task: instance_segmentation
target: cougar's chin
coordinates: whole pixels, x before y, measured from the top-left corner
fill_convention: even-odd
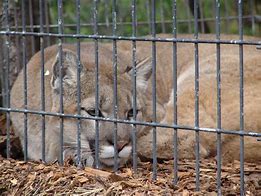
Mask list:
[[[106,159],[100,159],[101,164],[106,168],[106,167],[109,168],[113,168],[114,164],[115,166],[115,162],[114,158],[108,158]],[[127,158],[118,158],[116,161],[116,163],[118,164],[118,168],[119,167],[125,166],[123,165],[126,164],[129,159]]]
[[[106,166],[110,167],[114,166],[115,162],[119,165],[117,166],[123,166],[129,159],[132,151],[132,147],[130,146],[125,146],[122,150],[118,152],[118,158],[116,160],[114,159],[114,155],[115,151],[114,150],[114,146],[104,146],[106,145],[102,146],[101,145],[99,157],[102,164],[106,165]]]

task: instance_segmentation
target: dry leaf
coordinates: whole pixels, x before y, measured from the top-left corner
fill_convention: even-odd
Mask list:
[[[37,172],[37,170],[41,170],[45,168],[45,165],[44,164],[40,164],[34,167],[34,168]]]
[[[81,183],[84,183],[88,181],[88,178],[83,176],[80,177],[76,179]]]
[[[120,176],[127,177],[132,177],[133,175],[132,170],[130,168],[126,168],[125,170],[124,168],[124,173]]]
[[[84,170],[86,171],[88,175],[97,176],[104,177],[108,178],[111,174],[110,172],[100,170],[88,167],[87,166]]]
[[[36,177],[36,175],[34,174],[30,174],[26,177],[29,178],[29,181],[34,181]]]
[[[189,191],[187,190],[183,190],[182,195],[183,196],[189,196]]]
[[[12,179],[11,182],[13,185],[17,185],[18,180],[16,179]]]
[[[109,175],[108,178],[111,182],[115,182],[124,180],[125,179],[121,176],[114,173],[113,173]]]

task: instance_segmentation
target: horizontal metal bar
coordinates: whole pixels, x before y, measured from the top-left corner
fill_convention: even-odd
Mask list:
[[[254,132],[256,131],[247,130],[240,132],[236,130],[229,130],[221,129],[197,127],[186,126],[174,125],[164,124],[153,122],[130,121],[128,120],[114,119],[108,118],[96,117],[88,116],[90,117],[85,116],[69,114],[57,113],[41,111],[33,110],[16,109],[10,108],[6,108],[0,107],[0,111],[5,112],[10,112],[25,113],[43,115],[55,116],[60,117],[64,117],[78,119],[97,120],[102,121],[113,122],[129,124],[139,125],[155,127],[169,128],[174,129],[182,129],[186,130],[199,131],[213,133],[217,133],[237,135],[244,136],[256,137],[261,138],[261,133],[260,133]]]
[[[0,35],[12,35],[33,36],[37,36],[39,37],[44,36],[48,37],[48,36],[52,37],[63,38],[89,39],[114,40],[120,40],[125,41],[129,40],[134,41],[142,41],[153,42],[151,41],[159,42],[163,42],[184,43],[196,43],[201,44],[199,43],[218,44],[222,44],[249,45],[256,45],[261,46],[261,41],[255,41],[235,40],[208,40],[198,39],[178,38],[163,38],[155,37],[157,38],[147,37],[133,37],[117,36],[97,35],[91,35],[71,34],[65,34],[45,33],[26,32],[6,31],[0,31]]]

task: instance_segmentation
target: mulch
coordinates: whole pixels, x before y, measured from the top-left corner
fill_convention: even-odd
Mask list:
[[[214,160],[206,160],[201,162],[200,177],[200,191],[195,192],[195,163],[191,161],[185,160],[179,162],[179,181],[177,185],[173,185],[173,161],[168,161],[158,165],[158,174],[156,182],[152,180],[152,166],[150,162],[140,163],[138,171],[135,175],[130,167],[123,168],[117,173],[107,171],[103,171],[90,168],[79,169],[75,166],[69,165],[60,166],[56,163],[50,164],[45,164],[37,162],[27,162],[1,158],[0,163],[0,195],[91,195],[180,195],[184,196],[195,195],[216,195],[216,168]],[[222,191],[223,195],[240,195],[240,177],[239,162],[235,163],[222,168]],[[261,166],[253,164],[245,164],[245,185],[246,195],[261,195]]]
[[[0,195],[179,195],[183,196],[196,195],[217,195],[216,184],[216,164],[215,159],[201,160],[200,165],[200,191],[196,191],[195,168],[195,161],[191,160],[179,160],[178,167],[178,183],[174,186],[173,179],[173,161],[161,161],[157,167],[157,181],[152,181],[152,166],[151,162],[140,162],[137,173],[134,173],[130,165],[120,169],[117,173],[109,171],[103,171],[90,168],[78,168],[66,162],[62,167],[58,163],[46,164],[39,162],[27,162],[21,161],[21,149],[18,139],[14,135],[11,129],[11,157],[13,158],[8,159],[4,157],[6,149],[6,133],[4,130],[4,123],[5,119],[2,119],[0,114]],[[221,181],[222,191],[222,195],[240,195],[240,165],[238,161],[222,167]],[[245,195],[261,195],[261,163],[245,163]]]

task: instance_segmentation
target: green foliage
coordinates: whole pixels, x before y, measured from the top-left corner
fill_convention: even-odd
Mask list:
[[[132,23],[131,6],[132,0],[118,0],[116,3],[117,16],[116,17],[117,25],[116,34],[124,36],[132,36],[133,32]],[[220,1],[220,15],[222,19],[220,24],[221,26],[221,33],[238,33],[237,5],[237,1]],[[156,33],[160,33],[164,32],[168,33],[172,33],[173,29],[172,22],[173,13],[172,12],[172,0],[156,0]],[[113,21],[112,6],[112,1],[108,0],[97,0],[98,33],[101,35],[113,35],[113,30],[112,26]],[[136,15],[138,24],[137,27],[137,35],[140,36],[150,34],[151,30],[149,21],[151,16],[151,0],[136,1]],[[185,1],[177,0],[177,22],[178,20],[177,29],[178,33],[194,33],[194,17]],[[93,25],[94,1],[90,0],[81,0],[80,19],[81,27],[80,34],[94,34]],[[63,2],[64,33],[72,34],[76,33],[76,1],[67,0]],[[201,12],[201,17],[206,20],[211,33],[215,33],[215,1],[205,0],[207,1],[200,1]],[[246,19],[244,22],[244,34],[256,35],[260,35],[260,24],[255,23],[255,32],[252,31],[252,25],[250,19]],[[57,24],[58,12],[56,1],[49,0],[50,9],[50,13],[52,24]],[[251,13],[249,1],[244,0],[244,15],[252,14]],[[260,8],[260,4],[257,0],[253,8],[255,14]],[[57,32],[57,27],[51,30]],[[199,30],[202,30],[200,24],[199,25]],[[228,20],[228,16],[233,18]]]

